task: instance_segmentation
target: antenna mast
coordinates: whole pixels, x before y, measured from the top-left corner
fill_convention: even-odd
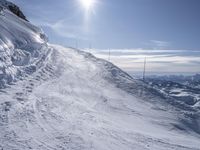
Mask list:
[[[90,42],[89,44],[89,53],[91,53],[92,48],[92,44]]]
[[[146,56],[144,60],[144,64],[143,77],[143,81],[145,81],[146,69]]]
[[[110,61],[110,48],[109,51],[109,56],[108,60]]]
[[[78,49],[78,41],[79,40],[75,39],[75,48]]]

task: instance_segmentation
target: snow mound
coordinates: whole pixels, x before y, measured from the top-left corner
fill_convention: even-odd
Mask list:
[[[170,150],[174,149],[183,150],[199,150],[200,130],[199,110],[185,105],[178,102],[174,99],[165,95],[157,89],[152,88],[140,81],[133,78],[111,63],[97,58],[90,54],[71,48],[66,48],[56,45],[51,45],[47,43],[47,39],[42,30],[17,16],[4,6],[0,0],[0,4],[5,8],[1,10],[0,21],[0,102],[0,149],[12,150],[15,149],[60,150],[93,150],[131,150],[135,149],[140,150]]]

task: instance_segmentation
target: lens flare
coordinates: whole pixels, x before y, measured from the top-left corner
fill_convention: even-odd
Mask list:
[[[92,9],[95,3],[95,0],[80,0],[81,3],[84,8],[88,11]]]

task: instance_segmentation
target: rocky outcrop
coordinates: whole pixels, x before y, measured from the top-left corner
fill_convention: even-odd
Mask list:
[[[14,4],[5,0],[0,0],[0,6],[3,5],[1,6],[10,10],[10,11],[22,19],[26,21],[28,21],[26,17],[17,5]]]
[[[19,17],[27,21],[28,21],[25,16],[22,12],[18,6],[14,5],[9,5],[8,7],[10,11]]]

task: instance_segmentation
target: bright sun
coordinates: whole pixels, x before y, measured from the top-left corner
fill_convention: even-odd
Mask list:
[[[95,0],[80,0],[80,1],[85,9],[88,10],[89,10],[94,6],[95,2]]]

